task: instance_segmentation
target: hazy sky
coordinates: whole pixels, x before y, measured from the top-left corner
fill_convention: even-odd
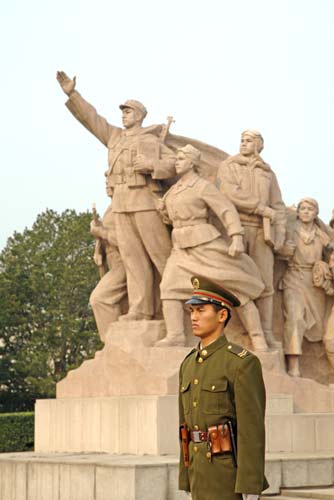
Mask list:
[[[240,134],[246,127],[261,130],[265,141],[264,158],[276,172],[285,202],[290,206],[304,196],[311,196],[319,200],[322,218],[328,222],[334,203],[334,190],[332,157],[334,104],[334,2],[330,0],[168,0],[66,0],[12,0],[2,3],[0,22],[1,66],[1,216],[0,249],[12,233],[31,226],[37,215],[48,207],[60,211],[70,208],[85,212],[95,202],[100,213],[108,203],[104,189],[104,172],[107,167],[107,150],[75,120],[64,105],[66,99],[55,78],[58,68],[77,76],[77,89],[113,124],[121,126],[119,104],[130,97],[141,100],[149,110],[145,124],[165,122],[167,115],[173,115],[176,121],[171,132],[203,140],[233,154],[238,151]]]

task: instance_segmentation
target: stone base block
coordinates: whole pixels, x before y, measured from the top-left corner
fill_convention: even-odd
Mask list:
[[[37,400],[35,410],[35,448],[37,452],[91,452],[130,453],[135,455],[152,454],[178,454],[178,412],[177,396],[168,395],[166,396],[124,396],[104,398],[68,398],[52,400]],[[291,396],[273,395],[268,398],[266,422],[266,449],[267,453],[286,452],[322,452],[334,450],[334,414],[293,414]]]
[[[89,454],[59,454],[14,453],[0,455],[0,500],[175,500],[188,500],[188,496],[177,489],[178,467],[178,458],[174,456],[155,456],[136,457],[129,455]],[[266,475],[271,487],[264,493],[270,495],[277,494],[283,488],[322,486],[334,486],[334,453],[325,454],[269,454],[266,458]]]
[[[93,452],[126,453],[137,455],[150,454],[155,455],[177,453],[178,449],[178,405],[176,396],[125,396],[105,398],[83,398],[44,400],[37,400],[35,408],[35,451],[40,452]]]

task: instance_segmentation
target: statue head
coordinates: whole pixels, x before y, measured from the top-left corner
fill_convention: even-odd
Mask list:
[[[199,150],[189,144],[181,148],[178,148],[177,153],[177,159],[175,165],[175,167],[177,174],[182,175],[193,168],[198,166],[201,154]]]
[[[312,222],[317,218],[319,211],[319,207],[318,203],[315,199],[308,197],[304,197],[306,198],[301,199],[298,204],[297,207],[297,217],[303,222]]]
[[[256,130],[249,129],[242,132],[241,136],[240,153],[245,156],[258,155],[263,149],[264,145],[264,141],[262,135]]]
[[[141,125],[143,121],[147,114],[147,111],[144,105],[140,102],[136,100],[131,99],[126,101],[118,107],[122,110],[122,120],[123,124],[126,129],[132,128]]]

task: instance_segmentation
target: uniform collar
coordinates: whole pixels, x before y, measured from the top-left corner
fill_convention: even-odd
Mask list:
[[[161,133],[162,127],[161,125],[150,125],[152,126],[144,127],[140,127],[127,129],[123,129],[122,134],[122,135],[126,137],[142,135],[149,134],[155,135],[155,136],[159,137],[160,133]]]
[[[203,348],[200,347],[201,343],[198,344],[196,348],[197,355],[197,359],[201,358],[204,360],[203,361],[209,357],[215,352],[228,344],[228,343],[227,339],[225,335],[221,335],[218,339],[211,343],[207,346]]]

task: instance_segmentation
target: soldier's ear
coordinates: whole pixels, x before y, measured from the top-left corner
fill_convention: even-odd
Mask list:
[[[228,312],[226,308],[224,308],[219,310],[219,322],[225,324],[226,321],[228,317]]]

